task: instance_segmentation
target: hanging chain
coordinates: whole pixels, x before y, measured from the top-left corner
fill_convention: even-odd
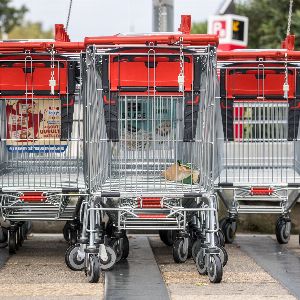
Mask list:
[[[285,54],[285,78],[283,86],[284,98],[287,99],[288,99],[289,86],[288,79],[288,60],[287,51]]]
[[[70,19],[72,6],[73,0],[70,0],[68,14],[65,29],[66,27],[66,31],[68,28]]]
[[[183,44],[183,37],[180,37],[179,41],[180,51],[180,71],[178,76],[179,92],[184,92],[184,80],[185,82],[184,75],[184,61]]]
[[[50,93],[52,95],[54,95],[54,89],[56,85],[56,81],[54,75],[55,75],[54,71],[55,73],[55,54],[54,45],[52,45],[50,52],[50,58],[51,66],[50,64],[51,70],[51,76],[49,82],[50,90],[51,88]]]
[[[287,82],[288,76],[287,60],[287,53],[285,53],[285,64],[284,62],[285,69],[285,82]]]
[[[289,10],[288,19],[287,34],[287,36],[290,35],[290,31],[292,19],[292,14],[293,4],[293,0],[290,0]]]
[[[184,60],[183,45],[183,37],[180,37],[180,74],[182,74],[183,76],[184,72]]]

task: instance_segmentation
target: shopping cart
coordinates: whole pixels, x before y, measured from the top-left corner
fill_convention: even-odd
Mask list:
[[[269,51],[261,50],[247,50],[249,51],[221,52],[218,58],[220,74],[220,96],[224,134],[224,146],[222,160],[223,168],[217,181],[218,194],[228,211],[228,216],[220,221],[220,226],[224,232],[226,241],[230,244],[234,239],[238,214],[257,214],[262,213],[279,214],[275,230],[278,243],[287,243],[290,237],[291,224],[290,213],[293,206],[299,198],[300,173],[299,164],[300,145],[299,138],[300,95],[299,84],[300,73],[299,66],[299,52],[284,50]]]
[[[4,42],[0,44],[0,161],[0,209],[1,217],[10,224],[8,228],[2,227],[1,234],[1,246],[8,244],[10,253],[14,253],[22,243],[28,230],[28,225],[25,221],[40,220],[74,220],[77,206],[79,212],[81,197],[85,192],[85,183],[83,175],[83,146],[82,109],[81,100],[76,95],[76,73],[78,68],[79,54],[73,56],[73,51],[78,51],[77,46],[67,41],[54,42],[41,42],[22,41],[18,42]],[[76,239],[76,232],[72,231],[72,238]],[[65,45],[67,50],[62,50]]]
[[[191,222],[197,229],[197,242],[194,248],[196,264],[200,274],[208,274],[211,282],[221,282],[226,250],[215,245],[215,234],[218,230],[216,200],[213,190],[214,186],[214,110],[216,75],[216,46],[217,40],[215,36],[181,34],[159,35],[119,36],[96,38],[86,38],[87,49],[81,60],[84,112],[85,159],[84,166],[89,194],[89,199],[83,203],[81,211],[82,223],[82,234],[78,245],[74,245],[66,255],[67,264],[74,270],[85,270],[89,282],[98,282],[100,269],[111,269],[115,262],[128,256],[129,246],[126,230],[167,230],[178,231],[173,246],[173,257],[176,262],[184,262],[188,255],[189,226]]]

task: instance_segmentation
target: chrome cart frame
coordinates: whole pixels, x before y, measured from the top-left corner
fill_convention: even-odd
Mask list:
[[[175,261],[183,262],[187,259],[189,241],[188,224],[193,223],[197,233],[194,250],[194,259],[201,274],[209,274],[211,282],[220,282],[223,268],[220,256],[226,250],[216,245],[216,234],[218,230],[216,200],[214,193],[215,93],[216,85],[216,48],[211,46],[181,46],[180,42],[174,45],[127,45],[123,47],[109,45],[89,46],[81,58],[82,80],[82,94],[84,110],[85,161],[84,165],[88,190],[90,194],[89,200],[82,204],[82,233],[79,245],[70,250],[66,259],[73,269],[81,269],[85,266],[86,273],[90,282],[97,281],[99,268],[108,269],[118,260],[128,257],[128,248],[127,229],[144,230],[171,230],[179,232],[172,248]],[[165,77],[160,77],[158,68],[165,62],[177,62],[178,85],[174,87],[161,88],[158,82],[166,81]],[[139,71],[145,68],[147,72],[134,79],[132,65]],[[182,169],[188,172],[189,182],[185,182],[180,178]],[[167,170],[171,167],[175,168],[173,179],[168,179]],[[185,83],[191,78],[189,89],[181,82],[179,75],[185,77]],[[112,90],[115,81],[118,86],[116,91]],[[202,75],[195,81],[196,73]],[[188,64],[194,62],[193,68]],[[185,204],[188,200],[193,204]]]
[[[3,219],[10,222],[8,245],[11,253],[15,252],[18,243],[22,243],[24,236],[19,227],[28,221],[37,220],[52,220],[73,221],[76,216],[76,209],[77,203],[86,193],[85,182],[83,172],[83,124],[81,100],[78,96],[76,76],[79,60],[79,54],[56,52],[54,45],[51,51],[45,52],[26,51],[2,53],[0,57],[1,86],[0,107],[0,212]]]
[[[279,214],[280,216],[276,224],[276,235],[279,243],[287,243],[290,236],[291,225],[290,214],[291,210],[299,198],[300,177],[299,158],[299,103],[298,90],[299,62],[282,55],[273,56],[264,50],[256,52],[256,57],[240,58],[238,52],[236,60],[231,59],[219,62],[221,94],[220,100],[222,109],[222,116],[224,136],[218,141],[223,144],[222,169],[216,183],[219,197],[228,211],[228,217],[220,221],[220,226],[224,232],[227,242],[232,243],[236,229],[236,221],[239,214]],[[247,56],[247,52],[239,54]]]

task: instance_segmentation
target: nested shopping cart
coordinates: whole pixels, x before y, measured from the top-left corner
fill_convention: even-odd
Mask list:
[[[300,87],[299,52],[287,50],[249,50],[245,51],[220,52],[218,60],[220,75],[220,97],[224,138],[219,139],[223,141],[222,164],[223,168],[217,181],[218,194],[228,210],[228,216],[220,221],[220,225],[225,235],[226,241],[232,243],[236,229],[236,222],[238,214],[257,214],[262,213],[279,214],[275,229],[277,239],[279,243],[287,243],[290,237],[291,224],[290,213],[292,208],[299,198],[300,175],[299,160],[300,150],[299,145]]]
[[[0,210],[1,216],[5,221],[9,221],[9,228],[3,226],[1,230],[1,246],[8,244],[10,253],[14,253],[22,243],[28,229],[26,221],[37,220],[73,220],[77,202],[78,211],[80,206],[80,195],[85,193],[85,183],[83,175],[83,141],[82,108],[80,98],[76,97],[76,74],[78,68],[79,54],[72,53],[80,51],[78,44],[59,40],[61,41],[32,41],[4,42],[0,43],[0,162]],[[60,26],[61,40],[64,36],[64,30]]]
[[[198,229],[194,251],[197,268],[201,274],[208,274],[211,282],[221,282],[224,260],[227,255],[225,249],[216,246],[215,236],[218,229],[217,220],[216,199],[214,193],[214,136],[216,65],[216,48],[217,40],[216,36],[181,34],[156,35],[99,37],[100,38],[85,38],[86,52],[81,59],[82,81],[82,94],[84,110],[84,168],[86,176],[89,199],[83,203],[81,213],[83,225],[82,234],[78,245],[71,246],[66,256],[67,264],[74,270],[85,269],[89,282],[98,282],[100,269],[109,270],[115,262],[128,256],[129,246],[126,230],[165,230],[178,231],[173,246],[173,254],[175,262],[184,262],[188,257],[189,227],[191,223]]]

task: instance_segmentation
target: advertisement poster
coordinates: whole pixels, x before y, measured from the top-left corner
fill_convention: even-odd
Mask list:
[[[7,131],[7,147],[9,152],[64,152],[67,146],[66,141],[61,141],[61,101],[57,99],[11,99],[6,101]]]

